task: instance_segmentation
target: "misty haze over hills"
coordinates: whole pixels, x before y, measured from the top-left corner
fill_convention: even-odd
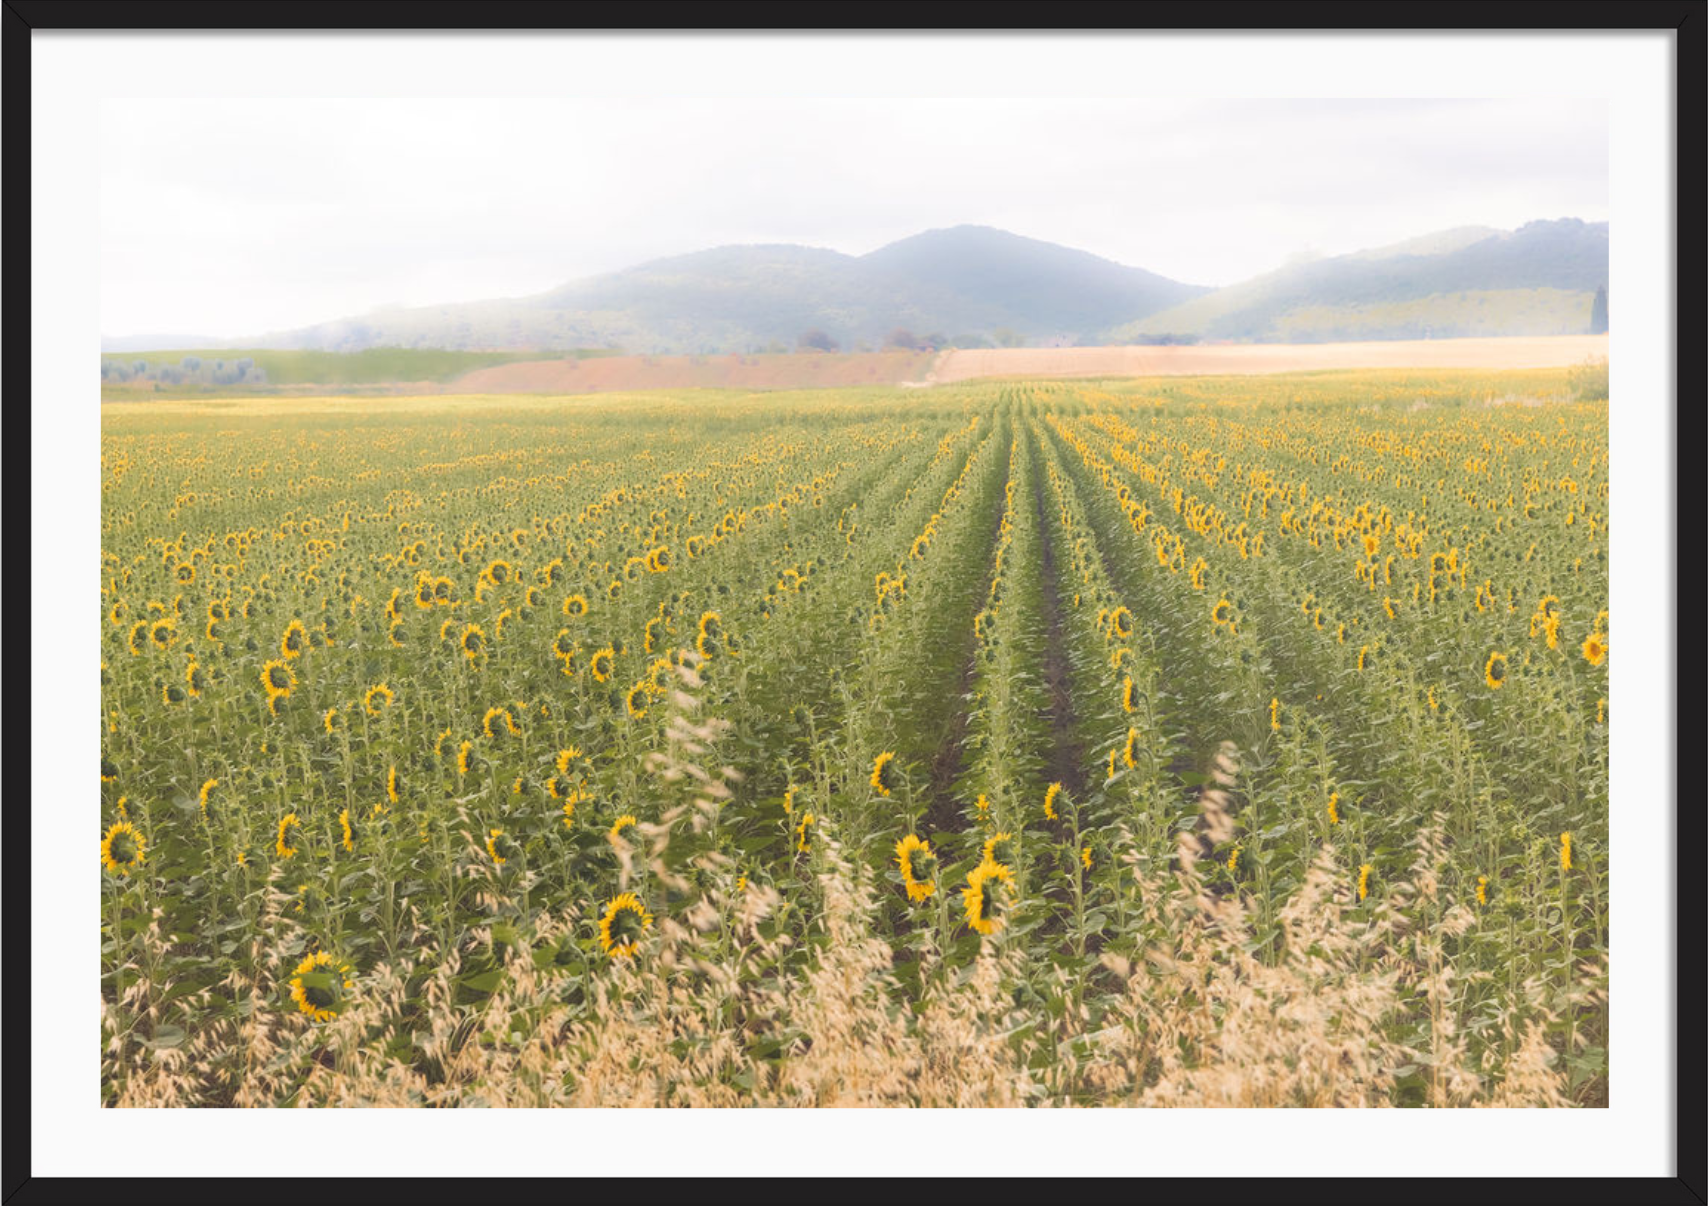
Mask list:
[[[861,256],[790,244],[725,246],[649,262],[526,297],[385,310],[259,337],[213,340],[181,335],[103,339],[104,352],[233,347],[355,351],[376,347],[555,351],[616,346],[635,353],[722,353],[793,349],[808,331],[845,350],[883,347],[898,329],[925,343],[973,347],[995,343],[1072,344],[1215,341],[1275,342],[1580,333],[1589,329],[1592,294],[1607,280],[1608,224],[1568,219],[1532,222],[1512,232],[1465,226],[1354,254],[1297,263],[1221,290],[1191,285],[1091,254],[987,227],[965,225],[913,235]]]

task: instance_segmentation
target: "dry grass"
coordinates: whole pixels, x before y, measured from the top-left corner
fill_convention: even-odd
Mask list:
[[[827,838],[820,878],[822,933],[802,971],[784,970],[788,938],[766,938],[763,924],[783,903],[772,889],[706,890],[681,923],[665,920],[647,958],[586,977],[545,974],[513,950],[504,983],[479,1006],[458,1005],[455,982],[465,951],[440,951],[424,928],[411,955],[363,976],[358,1004],[321,1028],[271,1008],[290,961],[257,947],[254,977],[232,976],[221,989],[249,1007],[242,1017],[196,1028],[182,1045],[143,1051],[120,1037],[115,1010],[103,1009],[104,1075],[119,1083],[118,1106],[377,1106],[1386,1106],[1401,1068],[1428,1068],[1428,1105],[1445,1106],[1571,1106],[1536,985],[1525,985],[1501,1013],[1503,1042],[1470,1067],[1452,968],[1442,949],[1473,926],[1471,911],[1436,895],[1445,852],[1438,827],[1419,833],[1410,878],[1392,885],[1372,921],[1353,918],[1346,870],[1326,848],[1281,913],[1280,958],[1268,964],[1247,951],[1251,927],[1239,897],[1214,895],[1198,872],[1197,836],[1183,833],[1172,871],[1132,875],[1138,903],[1128,929],[1148,937],[1141,959],[1105,954],[1091,986],[1058,982],[1066,1008],[1015,1004],[1026,969],[997,936],[959,978],[937,979],[927,950],[923,993],[911,998],[894,976],[897,952],[875,932],[877,897],[871,878]],[[688,882],[666,857],[673,837],[714,822],[725,775],[700,768],[718,724],[693,722],[691,694],[678,694],[670,747],[653,764],[662,789],[679,788],[684,801],[641,835],[647,873],[681,890]],[[123,1010],[152,1034],[163,1021],[146,1002],[163,998],[143,979],[129,989]],[[1221,789],[1202,793],[1203,830],[1211,839],[1232,828]],[[1583,967],[1579,999],[1605,998],[1606,968]],[[284,930],[288,894],[273,892],[268,922]],[[538,937],[547,941],[577,918],[543,916]],[[144,947],[160,963],[171,944],[155,925]],[[1225,751],[1217,777],[1230,786],[1237,769]],[[1419,1043],[1392,1037],[1414,1021]]]

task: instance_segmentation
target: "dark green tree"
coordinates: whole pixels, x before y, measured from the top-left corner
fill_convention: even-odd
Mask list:
[[[1609,330],[1607,288],[1603,284],[1596,291],[1592,305],[1590,334],[1604,334]]]

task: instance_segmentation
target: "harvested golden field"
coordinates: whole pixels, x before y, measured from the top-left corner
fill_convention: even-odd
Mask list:
[[[1167,375],[1264,374],[1332,369],[1416,368],[1523,369],[1573,365],[1609,356],[1607,335],[1528,337],[1277,345],[1223,345],[973,349],[949,351],[933,368],[931,378],[938,383],[997,377],[1138,377]]]
[[[606,356],[577,360],[537,360],[486,367],[465,375],[445,387],[449,393],[554,393],[571,394],[694,388],[765,389],[798,389],[893,384],[925,374],[933,358],[931,353],[891,351],[875,353],[796,353],[749,355],[658,356]]]

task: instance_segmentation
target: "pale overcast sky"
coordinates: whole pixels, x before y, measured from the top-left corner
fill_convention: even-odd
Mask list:
[[[1138,100],[566,100],[386,99],[382,100],[129,100],[104,106],[101,222],[102,334],[253,335],[366,312],[372,308],[522,295],[653,258],[729,243],[794,242],[860,254],[921,230],[973,222],[1067,245],[1194,284],[1225,285],[1271,269],[1302,253],[1341,254],[1463,224],[1511,228],[1536,218],[1608,218],[1608,127],[1605,101],[1501,100],[1142,101]]]

